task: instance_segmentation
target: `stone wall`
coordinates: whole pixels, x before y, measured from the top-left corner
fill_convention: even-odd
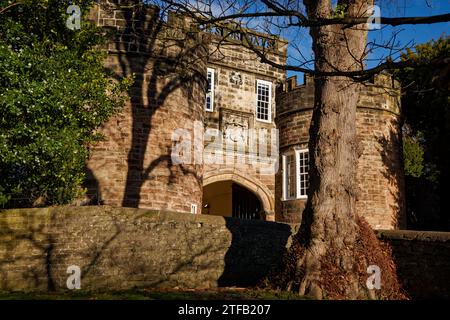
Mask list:
[[[202,206],[202,181],[203,167],[202,163],[192,161],[195,155],[201,155],[203,151],[202,137],[194,135],[195,124],[203,123],[206,79],[207,41],[201,34],[186,32],[191,26],[181,17],[172,12],[167,22],[160,20],[158,9],[150,6],[131,5],[133,1],[120,1],[121,7],[116,6],[114,1],[102,1],[91,11],[91,18],[97,25],[114,30],[114,39],[107,46],[108,55],[104,65],[117,76],[134,76],[134,83],[129,92],[130,100],[119,114],[102,126],[99,131],[105,137],[101,142],[91,145],[91,156],[87,164],[88,170],[88,179],[86,185],[91,202],[117,206],[151,208],[160,210],[191,211],[191,205]],[[182,164],[173,163],[172,154],[175,143],[181,143],[188,140],[192,143],[187,148],[192,159]],[[185,130],[186,135],[179,134],[174,139],[174,133],[178,130]]]
[[[413,231],[399,230],[391,231],[383,230],[377,232],[379,239],[386,242],[391,246],[395,263],[396,263],[398,275],[403,287],[411,297],[419,299],[450,299],[450,233],[446,232],[435,232]]]
[[[122,112],[99,129],[106,139],[91,146],[91,157],[87,163],[88,177],[86,185],[91,203],[162,210],[187,211],[203,208],[203,186],[210,182],[231,178],[254,193],[260,199],[266,220],[298,223],[306,200],[282,201],[282,173],[278,155],[299,148],[307,148],[314,95],[313,78],[306,78],[304,85],[298,87],[295,76],[284,83],[284,90],[275,90],[276,86],[285,82],[285,73],[267,64],[261,63],[255,54],[239,45],[241,35],[235,34],[224,42],[219,41],[230,31],[225,29],[201,33],[186,17],[170,12],[166,21],[159,20],[158,8],[151,6],[137,5],[135,1],[102,0],[91,13],[91,19],[99,25],[114,30],[114,40],[107,44],[108,57],[104,64],[118,76],[135,75],[135,84],[129,91],[130,101]],[[360,157],[358,165],[359,198],[357,208],[375,229],[390,229],[404,226],[403,185],[399,115],[399,87],[388,75],[380,75],[363,87],[358,104],[357,127],[360,144]],[[256,80],[272,82],[272,113],[269,121],[257,121],[256,116]],[[257,43],[271,44],[265,49],[273,61],[283,65],[286,61],[286,40],[249,31]],[[207,67],[214,69],[214,112],[205,112],[206,76]],[[188,144],[181,152],[184,163],[178,165],[171,160],[175,145]],[[216,156],[216,160],[208,161],[208,154]],[[278,144],[276,128],[280,132]],[[204,128],[210,129],[203,135]]]
[[[280,262],[281,256],[291,234],[291,226],[270,222],[241,220],[216,216],[196,215],[188,213],[151,211],[142,209],[101,207],[86,207],[64,207],[8,210],[0,212],[0,291],[33,291],[66,290],[67,268],[73,265],[81,267],[81,290],[113,290],[137,287],[167,287],[204,288],[222,286],[241,286],[254,285]]]
[[[93,207],[60,207],[33,209],[17,209],[0,211],[0,291],[31,291],[66,290],[67,270],[69,266],[76,265],[81,268],[81,290],[116,290],[137,287],[167,287],[204,288],[222,286],[250,286],[255,284],[280,263],[284,250],[289,245],[291,235],[297,231],[297,225],[251,220],[244,220],[214,216],[101,206]],[[412,298],[450,298],[450,233],[392,230],[378,231],[378,237],[391,245],[399,276],[404,287]]]
[[[131,100],[122,111],[99,130],[104,136],[104,140],[91,146],[91,157],[88,162],[88,179],[86,183],[90,203],[189,212],[194,204],[201,212],[204,177],[216,180],[224,176],[240,177],[234,182],[250,188],[261,200],[267,220],[274,220],[275,171],[277,170],[278,156],[274,118],[276,114],[275,101],[275,87],[285,80],[285,73],[267,64],[261,63],[255,54],[239,45],[236,35],[223,41],[228,31],[224,29],[207,32],[201,32],[184,16],[169,11],[166,22],[159,19],[158,7],[139,5],[137,1],[115,0],[101,0],[91,12],[90,19],[98,25],[113,31],[115,36],[104,49],[109,53],[104,65],[118,76],[135,75],[135,82],[129,93]],[[267,123],[256,120],[256,80],[272,82],[272,117]],[[251,31],[252,37],[261,43],[266,43],[270,58],[279,63],[285,63],[287,44],[284,40]],[[256,147],[250,151],[250,139],[245,130],[245,141],[230,141],[229,129],[255,129],[266,137],[267,153],[263,154],[257,146],[261,138],[257,136]],[[206,67],[214,68],[214,112],[205,112]],[[174,164],[171,158],[175,144],[181,145],[186,142],[191,145],[183,153],[183,164]],[[206,149],[224,155],[219,161],[208,161],[204,151],[204,144]],[[212,137],[208,132],[204,136],[204,129],[218,130]]]
[[[285,72],[262,62],[253,52],[236,43],[225,43],[219,41],[224,35],[223,30],[220,36],[212,36],[212,42],[209,48],[210,56],[208,62],[208,67],[214,70],[214,112],[205,112],[205,126],[210,129],[220,130],[219,135],[206,135],[205,140],[205,151],[222,156],[222,161],[212,163],[205,159],[204,170],[205,183],[211,177],[216,181],[229,176],[240,177],[232,181],[247,188],[259,197],[264,208],[264,217],[268,220],[274,220],[275,216],[274,200],[275,184],[275,173],[278,169],[278,150],[276,126],[274,121],[276,114],[276,87],[285,80]],[[257,84],[258,79],[272,83],[271,117],[267,122],[259,121],[256,116]],[[255,37],[273,41],[273,46],[268,50],[270,59],[281,64],[286,64],[287,45],[285,41],[276,37],[260,34],[254,32]],[[259,147],[260,142],[265,146],[265,150]],[[253,135],[248,132],[253,130]],[[270,200],[266,201],[267,196]]]
[[[359,141],[357,177],[360,190],[357,203],[357,212],[361,213],[374,229],[387,229],[404,228],[406,224],[404,205],[404,184],[401,149],[400,108],[400,97],[399,84],[388,75],[382,73],[363,86],[360,95],[357,106],[357,136]],[[280,134],[280,156],[289,151],[308,148],[309,130],[314,102],[314,80],[310,77],[305,77],[305,83],[299,86],[295,77],[288,79],[283,89],[277,95],[277,103],[278,113],[276,121]],[[276,221],[284,221],[294,223],[299,223],[306,200],[301,199],[282,201],[282,174],[281,169],[276,177]]]

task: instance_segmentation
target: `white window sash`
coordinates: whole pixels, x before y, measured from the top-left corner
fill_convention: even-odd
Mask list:
[[[290,197],[288,193],[289,174],[291,172],[287,170],[287,160],[288,156],[294,156],[294,163],[296,167],[296,175],[297,173],[297,167],[296,163],[295,154],[291,152],[283,155],[282,156],[282,200],[284,201],[289,200],[293,200],[296,198],[294,197]]]
[[[256,115],[256,120],[262,122],[271,123],[272,121],[272,83],[268,81],[258,79],[256,83],[256,103],[255,107]],[[263,85],[267,85],[269,90],[268,105],[268,119],[260,119],[258,116],[258,88],[260,84]]]
[[[282,188],[282,199],[285,200],[283,201],[288,200],[287,195],[287,183],[288,179],[287,178],[287,173],[288,175],[286,168],[287,157],[286,155],[282,155]]]
[[[303,153],[308,153],[308,160],[309,158],[309,150],[307,149],[301,149],[299,150],[295,150],[296,170],[296,177],[297,189],[296,191],[297,195],[297,199],[307,199],[307,195],[302,195],[301,192],[301,183],[300,164],[300,154]]]
[[[207,68],[207,75],[210,74],[211,74],[211,89],[208,93],[207,91],[206,97],[210,97],[210,108],[207,107],[207,102],[205,99],[205,110],[208,112],[214,112],[214,100],[215,74],[215,69],[209,68]]]

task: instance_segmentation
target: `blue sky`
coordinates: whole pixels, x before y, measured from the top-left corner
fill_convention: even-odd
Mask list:
[[[444,34],[450,35],[450,23],[438,23],[440,24],[420,25],[407,25],[396,27],[385,27],[381,30],[373,31],[369,32],[369,41],[375,41],[379,42],[389,40],[394,32],[398,32],[398,42],[400,46],[412,44],[418,44],[427,42],[433,39],[437,39]],[[436,15],[450,12],[450,0],[415,0],[411,1],[403,0],[397,0],[397,7],[384,5],[381,2],[381,12],[382,16],[394,17],[417,16],[423,16]],[[377,52],[371,58],[378,58],[388,53],[386,52]]]
[[[450,35],[450,23],[440,23],[428,25],[405,25],[397,27],[384,26],[379,30],[373,30],[369,32],[368,43],[374,42],[380,44],[392,39],[392,35],[396,34],[394,46],[402,50],[406,46],[410,47],[438,38],[443,35]],[[255,18],[251,19],[242,19],[246,26],[264,32],[269,31],[274,34],[279,34],[290,42],[288,50],[288,64],[299,65],[297,58],[303,62],[305,59],[310,60],[312,56],[311,39],[307,29],[298,27],[280,29],[271,24],[268,28],[264,22],[264,18]],[[450,13],[450,0],[375,0],[375,4],[379,6],[382,17],[399,17],[426,16]],[[246,7],[246,11],[253,12],[267,9],[260,1],[248,0],[177,0],[179,2],[201,10],[211,10],[215,17],[234,13]],[[391,54],[385,49],[377,49],[368,56],[367,67],[374,67]],[[297,10],[304,12],[303,0],[292,1],[284,0],[278,0],[282,3],[287,3]],[[302,74],[289,71],[288,76],[299,74],[298,80],[302,81]],[[390,56],[395,60],[400,56],[400,51]],[[153,3],[164,3],[164,0],[146,0]],[[307,67],[312,68],[314,64],[310,63]],[[338,0],[331,0],[334,5]],[[282,22],[286,18],[280,18]]]
[[[401,47],[410,44],[418,44],[427,42],[433,39],[437,39],[442,35],[450,35],[450,23],[440,23],[428,25],[407,25],[396,27],[383,27],[382,29],[370,31],[368,41],[375,41],[378,43],[391,39],[393,33],[397,33],[396,43]],[[390,17],[423,16],[436,15],[446,13],[450,13],[450,0],[398,0],[394,1],[377,1],[380,7],[382,16]],[[377,50],[368,58],[374,61],[368,61],[368,67],[374,66],[379,63],[379,59],[384,57],[389,53],[385,50]],[[296,40],[297,42],[302,41],[302,46],[305,53],[310,53],[310,46],[311,40],[304,36],[301,40]],[[301,73],[290,72],[289,70],[288,76]],[[293,39],[288,36],[288,40],[294,41]],[[303,81],[300,75],[298,80]],[[294,50],[290,50],[294,53]]]

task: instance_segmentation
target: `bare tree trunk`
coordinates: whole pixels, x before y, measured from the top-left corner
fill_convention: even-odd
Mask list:
[[[375,296],[366,289],[361,275],[366,271],[368,261],[378,260],[364,256],[369,254],[366,245],[362,244],[361,225],[357,221],[356,208],[357,188],[356,175],[357,161],[356,108],[360,85],[349,78],[340,76],[324,77],[318,75],[315,80],[315,102],[310,132],[311,167],[310,172],[310,191],[306,208],[303,213],[302,224],[291,248],[290,264],[285,271],[289,275],[288,288],[297,290],[301,294],[310,294],[317,298],[347,298],[352,299]],[[362,70],[363,66],[364,51],[367,37],[366,24],[348,28],[342,25],[329,25],[312,28],[310,32],[313,39],[313,46],[316,62],[315,67],[317,72]],[[330,0],[313,0],[305,2],[310,19],[331,18],[332,8]],[[346,13],[350,16],[361,16],[366,15],[368,5],[372,4],[373,0],[338,1],[347,5]],[[369,239],[378,259],[383,254],[373,233],[369,228]],[[367,233],[368,228],[364,225],[363,232]]]

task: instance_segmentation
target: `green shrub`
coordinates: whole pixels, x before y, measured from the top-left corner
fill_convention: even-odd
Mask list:
[[[405,175],[415,177],[421,177],[423,173],[424,163],[424,152],[420,144],[417,140],[407,136],[403,140],[403,153],[404,163]]]
[[[105,70],[103,63],[105,53],[98,49],[104,38],[100,29],[87,22],[85,17],[92,1],[40,0],[28,0],[7,10],[0,14],[0,123],[0,206],[30,206],[36,201],[47,204],[62,204],[70,202],[80,191],[80,186],[84,178],[84,165],[88,155],[87,145],[96,138],[95,130],[123,106],[126,91],[130,83],[129,79],[114,80]],[[79,30],[71,30],[65,26],[69,15],[65,13],[69,3],[78,4],[83,10],[84,16]],[[11,1],[0,0],[0,8],[6,8]]]

